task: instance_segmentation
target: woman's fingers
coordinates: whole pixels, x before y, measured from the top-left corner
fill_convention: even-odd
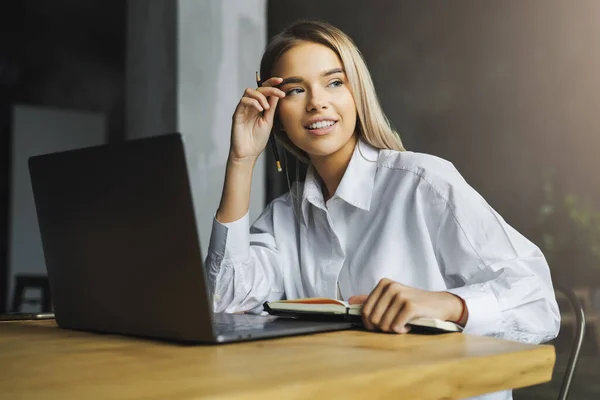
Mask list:
[[[407,301],[403,303],[402,309],[399,312],[395,314],[395,317],[389,328],[389,331],[393,331],[399,333],[407,333],[411,328],[405,325],[415,317],[417,312],[415,304],[411,301]]]
[[[258,90],[250,88],[247,88],[244,93],[244,98],[249,98],[257,100],[264,110],[265,109],[269,109],[270,107],[267,100],[266,96],[258,91]]]
[[[386,279],[382,279],[371,293],[369,296],[362,309],[363,319],[366,325],[368,325],[371,330],[378,326],[381,318],[391,299],[391,295],[385,295],[385,294],[393,281]]]
[[[257,89],[260,93],[261,93],[266,96],[275,96],[279,98],[282,98],[286,96],[285,92],[275,87],[261,87]]]
[[[273,121],[275,112],[278,102],[280,98],[276,96],[270,96],[268,100],[270,107],[268,110],[266,110],[264,114],[264,118],[268,121]]]
[[[279,99],[285,97],[285,93],[277,88],[271,87],[262,87],[257,89],[247,88],[244,93],[244,98],[249,98],[257,100],[259,102],[263,109],[268,110],[271,106],[267,97],[274,97]]]
[[[391,293],[391,284],[382,289],[376,303],[373,306],[369,314],[369,322],[374,326],[381,328],[381,323],[384,315],[391,306],[394,299],[394,293]]]
[[[348,299],[348,303],[351,304],[364,304],[366,301],[368,297],[368,295],[355,295],[357,296],[352,296]]]
[[[263,87],[276,86],[280,84],[283,80],[283,78],[279,77],[272,77],[264,81],[263,81],[261,86]]]
[[[362,311],[363,321],[367,329],[372,330],[376,329],[386,332],[406,333],[411,329],[405,325],[417,315],[417,306],[406,291],[406,287],[396,282],[386,279],[382,279],[368,297],[365,302]]]
[[[243,97],[240,102],[243,105],[247,107],[254,108],[259,112],[265,111],[264,110],[264,109],[259,102],[259,101],[253,98],[247,97]]]
[[[260,112],[267,111],[265,117],[271,120],[274,116],[274,111],[279,99],[285,97],[285,93],[275,86],[282,82],[282,78],[274,77],[263,82],[261,87],[255,89],[251,88],[245,89],[244,94],[240,102],[244,106],[253,108]]]
[[[397,292],[392,298],[387,307],[383,312],[380,318],[379,327],[382,331],[388,332],[392,331],[394,321],[395,321],[397,316],[403,309],[405,305],[405,301],[400,292]]]
[[[383,289],[383,287],[380,280],[380,282],[375,288],[369,295],[362,308],[362,310],[363,316],[367,317],[371,315],[371,313],[379,298]]]

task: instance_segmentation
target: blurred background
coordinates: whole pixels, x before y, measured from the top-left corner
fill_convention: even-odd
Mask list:
[[[123,1],[109,0],[24,0],[0,3],[0,221],[0,310],[36,310],[43,306],[45,269],[26,164],[28,156],[176,131],[184,135],[195,200],[201,210],[197,216],[203,253],[207,247],[211,221],[220,197],[228,146],[231,115],[245,87],[255,87],[254,76],[268,38],[297,19],[322,19],[339,27],[352,37],[367,60],[382,106],[409,150],[434,154],[453,162],[466,179],[512,225],[541,247],[547,256],[555,284],[571,288],[581,300],[589,320],[582,355],[573,383],[572,398],[600,399],[600,131],[600,0],[419,1],[275,0],[138,0]],[[556,343],[558,358],[552,383],[515,391],[515,399],[556,398],[574,336],[572,312],[561,298],[564,323]],[[254,175],[251,218],[257,217],[267,202],[288,189],[284,176],[273,171],[271,154],[264,154]]]

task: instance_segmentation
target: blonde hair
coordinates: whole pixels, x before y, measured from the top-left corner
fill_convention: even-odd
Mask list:
[[[309,42],[318,43],[326,46],[335,52],[341,60],[353,95],[357,110],[357,129],[361,138],[372,146],[380,149],[405,150],[399,135],[391,126],[379,103],[371,77],[362,55],[352,40],[343,32],[337,28],[327,23],[319,21],[300,21],[291,25],[272,38],[263,55],[260,67],[260,76],[266,79],[270,77],[276,63],[285,52],[301,42]],[[277,120],[273,127],[273,132],[278,140],[293,154],[300,160],[306,163],[310,162],[306,153],[291,142],[289,138],[281,130],[280,124]]]

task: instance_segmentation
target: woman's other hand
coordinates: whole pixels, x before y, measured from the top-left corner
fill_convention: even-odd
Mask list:
[[[349,304],[363,304],[362,317],[365,327],[370,330],[379,330],[385,332],[407,333],[410,329],[406,324],[413,319],[421,317],[434,318],[455,322],[464,326],[468,317],[468,311],[462,309],[466,306],[461,298],[448,292],[441,292],[427,291],[407,286],[389,279],[383,278],[369,295],[353,296],[349,298]]]

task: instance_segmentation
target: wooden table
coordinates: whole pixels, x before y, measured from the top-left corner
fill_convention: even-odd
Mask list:
[[[550,381],[555,358],[554,347],[545,345],[538,346],[462,334],[430,335],[403,335],[381,334],[362,331],[346,331],[225,345],[196,346],[172,344],[112,335],[99,335],[60,329],[52,321],[0,322],[0,399],[196,399],[205,398],[236,399],[395,398],[418,399],[459,398]]]

